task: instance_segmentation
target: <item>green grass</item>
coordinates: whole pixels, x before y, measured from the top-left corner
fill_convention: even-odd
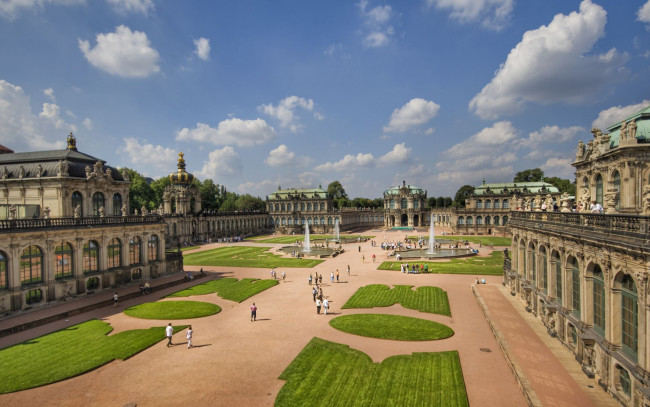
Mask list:
[[[387,307],[395,304],[399,304],[406,308],[412,309],[425,312],[451,316],[448,300],[447,293],[443,290],[437,287],[423,286],[413,290],[411,285],[397,285],[392,289],[385,285],[381,284],[374,284],[359,288],[342,307],[343,309],[360,308]]]
[[[345,345],[330,342],[314,337],[278,378],[286,381],[275,401],[275,406],[281,407],[288,406],[330,407],[335,406],[367,407],[374,406],[411,406],[458,407],[469,406],[459,358],[456,351],[433,353],[416,353],[389,357],[380,363],[374,363],[366,354]]]
[[[329,321],[330,325],[334,328],[344,332],[361,336],[384,339],[408,341],[424,341],[437,340],[447,338],[453,335],[454,331],[447,326],[436,322],[410,317],[394,315],[378,314],[355,314],[337,317]]]
[[[425,261],[410,261],[406,259],[400,262],[390,261],[385,261],[380,264],[378,270],[385,270],[400,271],[400,264],[405,263],[420,265],[424,264],[428,265],[428,272],[440,274],[461,274],[484,275],[503,275],[503,269],[504,254],[500,251],[493,251],[489,257],[474,257],[450,259],[450,261],[437,262]]]
[[[0,393],[7,393],[36,387],[73,377],[97,368],[116,359],[126,359],[165,339],[165,327],[158,327],[126,331],[110,336],[106,335],[114,329],[107,323],[97,320],[92,320],[10,347],[0,350]],[[186,325],[174,327],[174,332],[184,329]]]
[[[145,319],[170,320],[197,318],[213,315],[219,313],[222,309],[217,305],[203,302],[193,301],[163,301],[161,302],[151,302],[138,305],[125,309],[124,313],[132,317]]]
[[[302,268],[308,268],[313,267],[323,262],[324,260],[305,258],[300,259],[292,258],[282,258],[281,256],[270,253],[270,247],[229,246],[188,254],[184,254],[183,259],[185,265],[212,266],[243,267],[270,268],[277,267]]]
[[[447,240],[451,240],[463,242],[466,240],[472,244],[475,249],[480,242],[483,246],[487,246],[492,243],[495,246],[502,246],[511,247],[511,238],[507,237],[487,236],[478,236],[474,235],[458,236],[442,235],[440,236],[436,236],[436,239]]]
[[[295,235],[273,236],[272,235],[251,237],[245,239],[247,240],[259,242],[264,243],[272,243],[291,244],[297,241],[304,242],[304,234],[300,235]],[[327,235],[318,234],[314,235],[310,235],[310,241],[318,240],[323,242],[326,238],[331,241],[335,237],[332,235]],[[354,235],[341,235],[341,239],[345,239],[349,241],[351,239],[356,239],[360,237],[363,239],[371,239],[376,236]]]
[[[237,302],[241,302],[265,290],[278,284],[280,280],[268,279],[262,280],[250,278],[245,278],[239,281],[235,278],[224,278],[216,280],[212,280],[205,283],[188,288],[169,295],[168,297],[186,297],[194,295],[200,295],[216,293],[222,298]]]

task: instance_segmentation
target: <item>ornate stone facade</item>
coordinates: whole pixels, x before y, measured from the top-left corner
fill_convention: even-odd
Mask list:
[[[416,227],[430,224],[430,210],[427,206],[427,192],[420,188],[415,186],[407,185],[403,180],[403,185],[390,187],[383,193],[384,205],[384,227]]]
[[[512,212],[510,223],[512,238],[512,259],[507,259],[504,268],[504,284],[508,285],[512,293],[526,302],[528,310],[544,323],[550,335],[555,337],[574,353],[585,374],[598,380],[599,384],[623,405],[637,406],[650,404],[650,300],[648,293],[650,222],[644,197],[650,183],[650,145],[645,137],[650,137],[650,107],[608,128],[608,135],[597,129],[592,130],[594,139],[587,144],[579,142],[575,163],[578,192],[577,197],[582,212]],[[589,208],[593,200],[604,206],[604,213],[592,212]]]

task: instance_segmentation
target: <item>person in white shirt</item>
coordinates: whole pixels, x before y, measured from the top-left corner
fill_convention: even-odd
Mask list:
[[[171,323],[169,323],[165,330],[166,336],[168,338],[168,342],[167,347],[168,347],[171,345],[173,345],[172,342],[173,328]]]
[[[324,314],[327,315],[328,310],[329,306],[329,303],[327,299],[325,298],[323,301]]]
[[[192,347],[192,341],[193,333],[192,326],[190,325],[187,330],[186,334],[186,338],[188,342],[188,349]]]

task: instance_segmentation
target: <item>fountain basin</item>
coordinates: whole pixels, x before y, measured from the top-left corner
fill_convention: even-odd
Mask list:
[[[290,254],[296,251],[302,257],[314,257],[318,258],[329,257],[334,257],[339,254],[343,252],[343,249],[327,248],[323,248],[311,247],[309,252],[303,251],[303,247],[293,246],[284,246],[277,250]]]
[[[397,251],[395,255],[399,254],[403,260],[406,259],[421,259],[423,258],[432,259],[466,257],[476,256],[476,254],[464,248],[453,249],[445,248],[437,248],[434,253],[429,253],[429,248],[423,249],[413,249],[401,251]],[[397,256],[392,256],[393,261]]]

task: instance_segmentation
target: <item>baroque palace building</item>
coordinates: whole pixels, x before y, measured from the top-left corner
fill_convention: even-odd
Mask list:
[[[585,374],[596,378],[601,386],[623,405],[645,406],[650,404],[650,302],[648,290],[650,250],[650,113],[650,106],[607,128],[607,133],[593,128],[593,139],[586,144],[580,140],[574,162],[577,191],[577,211],[572,211],[564,204],[567,197],[562,197],[563,209],[558,212],[542,212],[537,210],[513,211],[509,221],[512,237],[512,259],[506,258],[504,266],[504,284],[510,287],[511,293],[525,301],[527,307],[546,327],[549,335],[556,338],[573,353]],[[589,210],[594,200],[605,208],[603,213]]]
[[[417,186],[407,185],[404,180],[402,186],[393,186],[384,191],[383,195],[384,203],[384,227],[408,227],[412,228],[430,224],[430,210],[427,206],[427,192]]]
[[[155,215],[127,215],[130,182],[126,174],[106,165],[105,161],[77,151],[75,136],[69,135],[67,149],[59,150],[0,154],[0,316],[72,297],[115,288],[137,281],[154,278],[180,270],[182,266],[182,258],[174,253],[165,254],[165,224],[162,217]]]

